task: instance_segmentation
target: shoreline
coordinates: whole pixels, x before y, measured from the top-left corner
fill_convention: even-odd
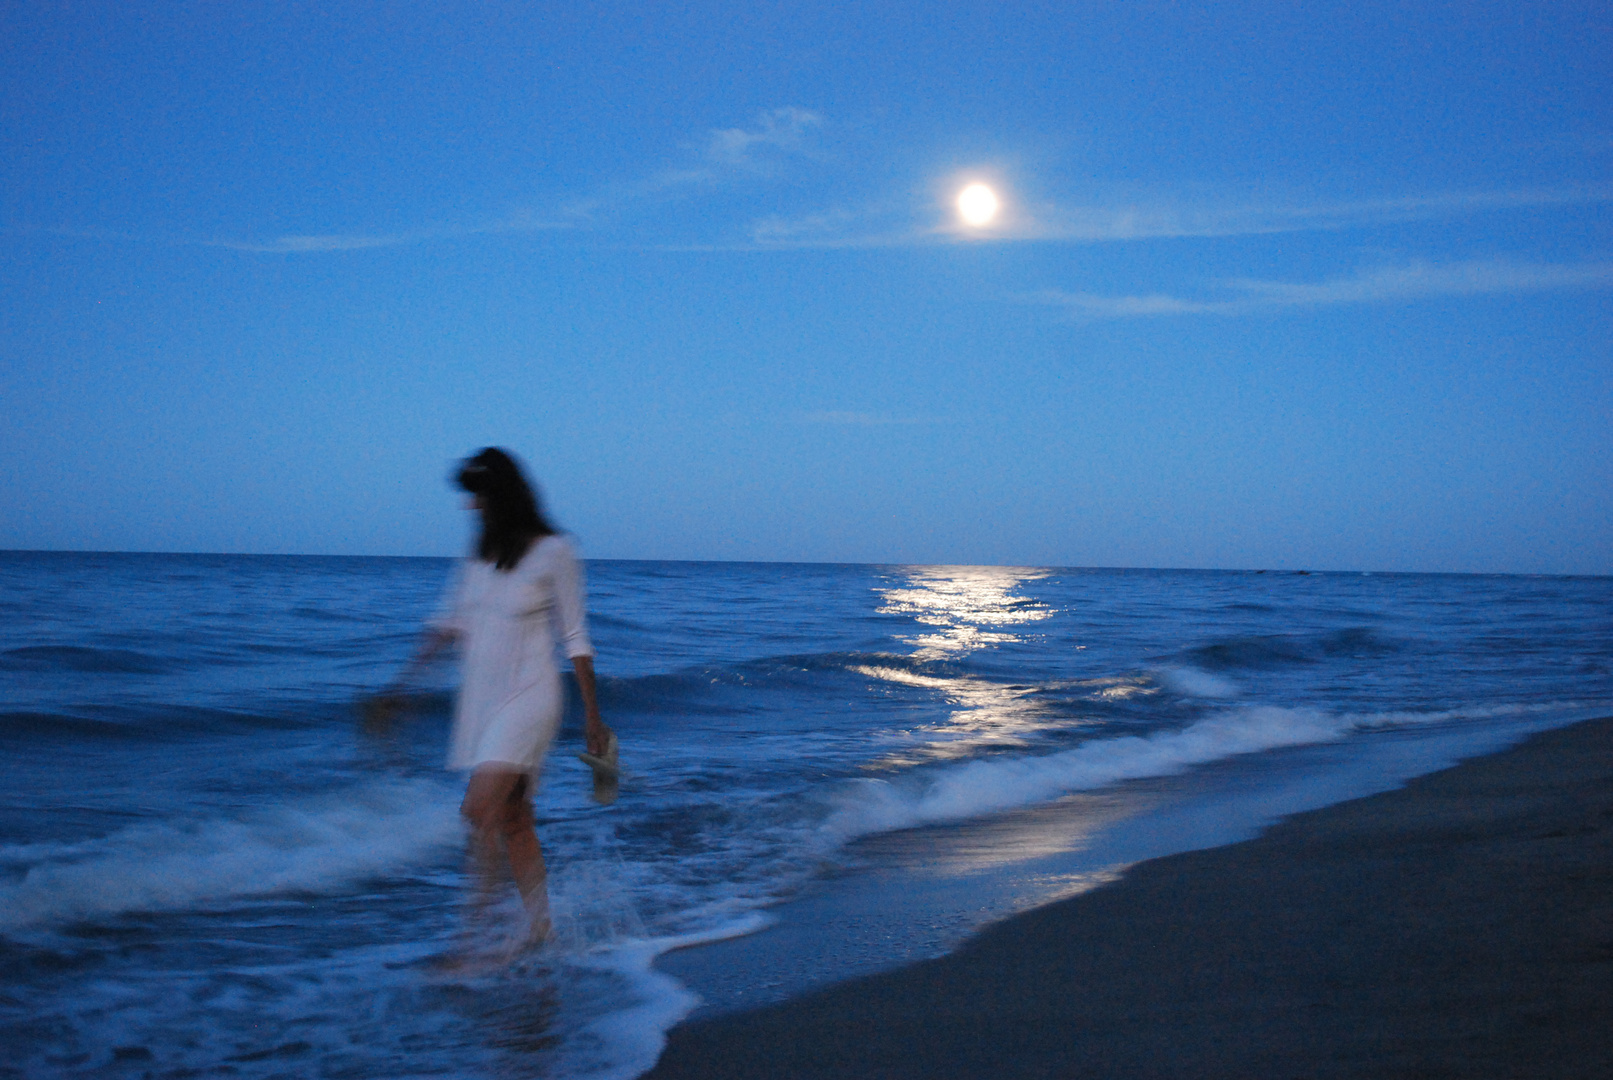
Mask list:
[[[694,1021],[674,1028],[652,1078],[737,1077],[1359,1076],[1482,1077],[1613,1075],[1613,862],[1613,717],[1542,732],[1509,749],[1414,779],[1402,788],[1291,816],[1248,841],[1138,863],[1118,881],[993,924],[950,955],[834,985],[781,1004]]]

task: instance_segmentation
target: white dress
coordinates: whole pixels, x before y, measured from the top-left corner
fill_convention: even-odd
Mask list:
[[[431,625],[457,634],[461,651],[462,674],[447,762],[450,769],[472,769],[486,763],[504,764],[536,775],[559,726],[564,700],[555,653],[559,643],[568,657],[593,656],[586,626],[582,570],[569,540],[552,534],[535,542],[516,566],[506,573],[479,559],[463,560],[449,586],[439,613]]]

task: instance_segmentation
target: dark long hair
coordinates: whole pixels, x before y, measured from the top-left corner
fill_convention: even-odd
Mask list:
[[[476,547],[477,557],[504,572],[513,569],[534,542],[557,531],[544,517],[536,494],[513,455],[499,448],[488,447],[463,462],[454,479],[458,487],[480,498],[482,528]]]

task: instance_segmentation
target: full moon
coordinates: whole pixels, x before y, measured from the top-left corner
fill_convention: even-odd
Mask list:
[[[971,183],[959,193],[955,204],[961,217],[966,224],[977,227],[986,225],[996,216],[1000,208],[999,199],[990,187],[982,183]]]

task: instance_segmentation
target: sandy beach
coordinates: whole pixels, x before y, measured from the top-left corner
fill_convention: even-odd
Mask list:
[[[1247,842],[1139,863],[1118,882],[996,924],[949,956],[839,985],[780,1005],[691,1023],[674,1029],[653,1078],[794,1077],[1584,1077],[1613,1075],[1613,777],[1613,717],[1543,733],[1512,749],[1415,780],[1402,789],[1294,816]]]

